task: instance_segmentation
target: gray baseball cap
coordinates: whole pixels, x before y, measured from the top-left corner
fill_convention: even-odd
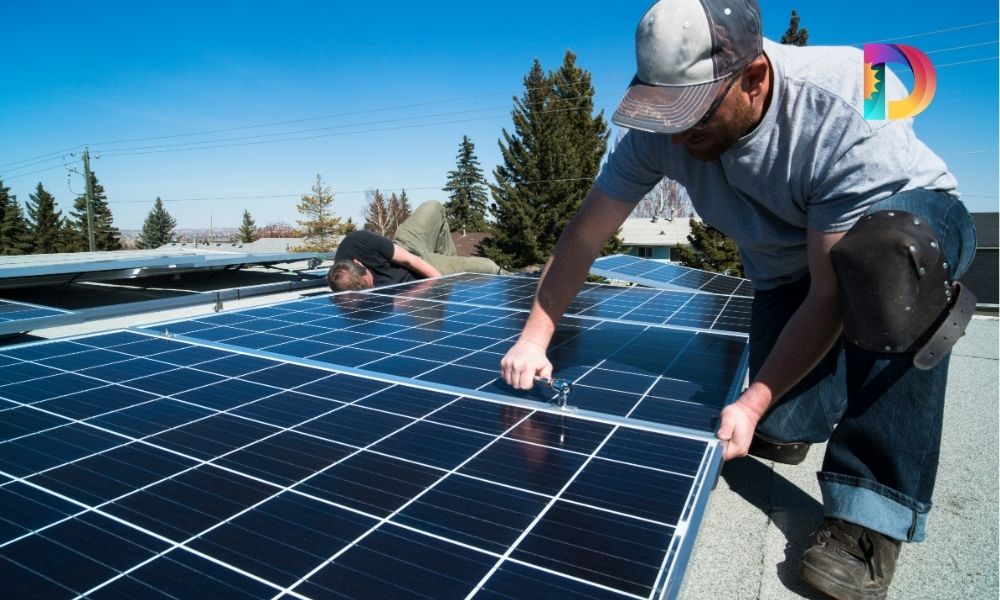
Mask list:
[[[689,129],[703,117],[729,78],[742,70],[762,53],[762,41],[760,11],[757,0],[659,0],[645,13],[636,30],[637,73],[611,120],[620,126],[658,133],[677,133]]]

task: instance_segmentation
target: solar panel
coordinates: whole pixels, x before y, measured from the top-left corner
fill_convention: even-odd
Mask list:
[[[447,386],[455,391],[474,390],[502,400],[523,399],[543,401],[550,399],[540,387],[527,393],[514,390],[499,379],[499,360],[520,333],[526,315],[523,311],[370,293],[346,293],[148,326],[148,330],[205,342],[306,359],[316,364]],[[572,405],[579,410],[644,420],[667,426],[711,433],[716,427],[719,410],[733,398],[742,380],[746,343],[745,336],[570,316],[563,318],[548,354],[557,369],[553,376],[573,381]],[[621,288],[622,292],[645,294],[643,290]]]
[[[628,255],[613,255],[598,258],[590,269],[591,273],[612,279],[624,280],[652,287],[674,289],[689,289],[731,296],[753,297],[752,285],[749,280],[695,269],[671,263],[666,263]]]
[[[26,320],[59,315],[68,313],[67,311],[21,302],[0,299],[0,327],[8,326],[7,324]]]
[[[203,247],[194,249],[180,248],[165,248],[146,250],[133,250],[6,256],[0,260],[0,288],[10,288],[71,281],[94,281],[131,278],[152,275],[172,274],[189,270],[214,269],[250,264],[276,264],[326,257],[324,253],[253,253],[246,251],[218,250]]]
[[[749,332],[750,298],[681,290],[645,289],[631,289],[620,286],[586,284],[567,309],[567,314],[641,323],[663,324],[681,327],[743,333]],[[522,277],[469,274],[460,274],[438,279],[419,281],[372,290],[372,293],[434,300],[471,305],[530,310],[538,279]]]
[[[675,597],[722,450],[710,436],[672,434],[621,419],[569,414],[540,405],[504,403],[480,392],[451,393],[436,385],[410,384],[270,357],[258,351],[236,352],[170,338],[125,331],[0,349],[0,569],[5,586],[14,597],[309,597],[642,598]],[[288,339],[358,317],[357,312],[378,313],[381,298],[349,296],[353,312],[313,315],[334,305],[311,301],[271,307],[269,314],[236,313],[215,328],[232,328],[250,319],[286,324],[275,336]],[[434,320],[432,302],[404,299],[409,311],[374,324],[381,329],[411,319]],[[478,308],[462,307],[454,322],[479,323]],[[298,312],[312,321],[289,324],[287,317]],[[493,320],[474,327],[498,327]]]

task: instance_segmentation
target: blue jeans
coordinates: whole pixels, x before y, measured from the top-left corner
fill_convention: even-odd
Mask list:
[[[825,514],[873,529],[897,540],[923,541],[937,470],[949,356],[944,357],[934,368],[924,371],[913,366],[913,354],[872,353],[840,340],[814,370],[771,408],[756,429],[769,439],[785,442],[829,442],[819,478]],[[951,195],[923,190],[915,190],[894,195],[873,205],[866,213],[895,209],[915,214],[936,231],[953,279],[958,279],[971,264],[976,244],[974,227],[965,206]],[[750,342],[750,377],[755,377],[789,318],[803,301],[809,289],[809,277],[774,289],[757,291],[752,307]]]

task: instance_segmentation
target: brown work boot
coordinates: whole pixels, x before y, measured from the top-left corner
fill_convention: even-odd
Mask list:
[[[827,519],[816,533],[815,544],[804,553],[800,566],[800,575],[805,582],[833,598],[840,600],[869,600],[884,599],[894,573],[901,543],[875,531],[837,519]]]

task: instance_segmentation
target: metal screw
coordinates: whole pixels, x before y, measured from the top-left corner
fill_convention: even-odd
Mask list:
[[[916,251],[916,247],[915,245],[911,245],[910,244],[909,249],[911,252],[915,252]]]
[[[922,267],[919,270],[920,275],[922,275],[926,274],[926,269]]]
[[[887,352],[891,351],[891,346],[885,346],[884,349]]]
[[[944,262],[942,266],[944,267],[942,268],[948,268],[948,263],[946,262]]]
[[[913,222],[914,225],[919,225],[920,223],[919,219],[914,219]]]
[[[892,217],[895,216],[895,213],[890,211],[889,213],[888,211],[888,216]]]
[[[931,243],[930,241],[930,245],[932,248],[936,248],[938,246],[937,242],[932,241]]]

